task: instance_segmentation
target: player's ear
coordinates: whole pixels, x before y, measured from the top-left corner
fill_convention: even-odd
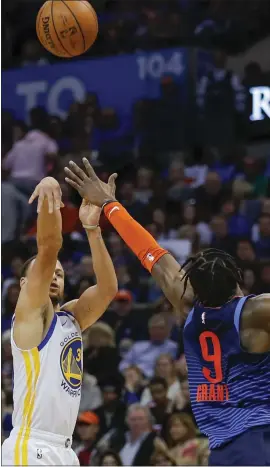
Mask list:
[[[21,289],[22,287],[26,282],[27,281],[26,277],[22,277],[20,280],[20,285]]]

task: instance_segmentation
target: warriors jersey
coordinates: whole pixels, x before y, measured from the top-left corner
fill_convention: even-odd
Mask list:
[[[80,327],[70,312],[60,311],[55,314],[46,336],[39,346],[30,350],[19,350],[15,343],[12,335],[11,340],[14,369],[14,380],[13,397],[14,401],[13,426],[19,430],[18,439],[18,447],[25,442],[32,429],[53,433],[71,438],[73,433],[79,409],[83,368],[82,363],[82,341]]]

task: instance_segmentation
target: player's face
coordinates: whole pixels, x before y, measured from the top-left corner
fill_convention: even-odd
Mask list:
[[[50,297],[53,302],[55,301],[59,302],[62,300],[64,292],[64,271],[60,262],[58,260],[56,266],[55,270],[51,284],[49,294]]]

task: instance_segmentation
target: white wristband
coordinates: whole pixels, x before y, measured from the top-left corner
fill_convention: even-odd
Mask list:
[[[84,229],[89,230],[94,230],[98,228],[99,226],[99,224],[95,225],[82,225]]]

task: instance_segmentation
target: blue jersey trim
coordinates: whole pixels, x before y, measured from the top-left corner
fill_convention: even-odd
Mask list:
[[[40,352],[48,342],[52,335],[54,331],[57,321],[57,316],[55,312],[54,315],[54,316],[50,326],[45,337],[42,341],[37,347]]]
[[[234,318],[234,324],[237,332],[239,335],[240,329],[240,321],[241,313],[245,303],[249,297],[250,296],[246,296],[244,297],[243,297],[239,300],[237,305],[235,309]]]
[[[74,317],[73,313],[69,311],[65,310],[60,310],[60,312],[63,312],[73,317]]]
[[[67,313],[64,311],[58,311],[60,312],[56,312],[57,316],[67,316]]]
[[[194,312],[194,308],[192,308],[192,309],[188,315],[185,323],[184,328],[191,322]]]

